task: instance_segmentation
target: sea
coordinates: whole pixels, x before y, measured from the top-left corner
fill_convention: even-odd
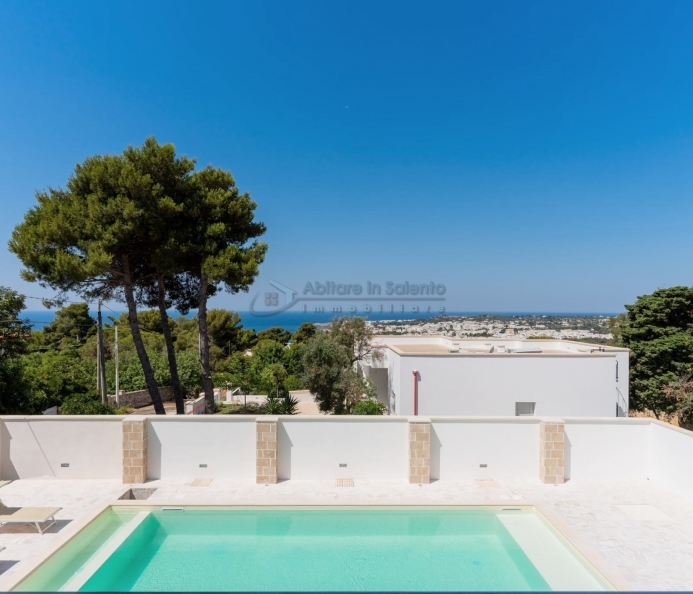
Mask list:
[[[239,312],[244,329],[253,329],[257,332],[273,327],[279,326],[293,332],[303,323],[326,324],[334,318],[335,314],[331,312],[318,312],[286,311],[271,316],[259,317],[250,312]],[[446,317],[487,315],[508,316],[612,316],[617,314],[609,312],[456,312],[444,312]],[[372,312],[368,314],[359,314],[372,321],[395,320],[401,321],[414,320],[422,320],[441,316],[438,312],[412,314],[407,313]],[[21,317],[29,320],[34,329],[40,329],[45,325],[50,323],[55,318],[55,310],[28,310],[23,312]],[[124,311],[102,310],[104,321],[108,321],[108,316],[119,317]],[[175,318],[181,315],[176,312],[171,312],[168,314]],[[186,316],[191,318],[196,312],[192,312]],[[95,311],[91,312],[95,318]]]

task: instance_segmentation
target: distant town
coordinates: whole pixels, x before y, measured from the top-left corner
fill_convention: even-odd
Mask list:
[[[608,325],[609,315],[489,315],[451,316],[447,315],[433,318],[405,320],[382,320],[369,322],[377,334],[411,334],[428,335],[441,334],[449,336],[476,338],[548,338],[583,341],[605,345],[612,337]]]

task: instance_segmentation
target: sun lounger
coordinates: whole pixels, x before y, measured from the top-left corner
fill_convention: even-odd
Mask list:
[[[63,508],[58,507],[54,508],[42,507],[7,507],[0,501],[0,524],[11,523],[30,523],[35,525],[40,535],[45,530],[56,524],[54,516]],[[42,527],[41,524],[48,524]]]

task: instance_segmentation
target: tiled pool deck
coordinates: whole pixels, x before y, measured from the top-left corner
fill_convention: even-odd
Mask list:
[[[423,504],[436,502],[454,505],[484,501],[514,500],[543,504],[555,513],[584,541],[623,577],[633,590],[690,590],[693,580],[693,503],[646,480],[596,481],[572,481],[558,486],[544,485],[538,481],[438,481],[423,486],[391,481],[354,481],[355,487],[336,488],[333,481],[287,481],[274,485],[214,479],[208,487],[189,487],[190,479],[149,481],[145,486],[158,488],[148,503],[157,501],[204,502],[223,504],[347,504],[356,502],[378,504]],[[7,548],[0,553],[0,589],[5,589],[19,570],[43,556],[60,535],[70,532],[77,522],[103,503],[115,500],[129,488],[117,481],[36,479],[16,481],[0,489],[0,499],[8,506],[59,506],[64,509],[57,515],[58,525],[40,536],[32,526],[3,526],[0,530],[0,545]]]

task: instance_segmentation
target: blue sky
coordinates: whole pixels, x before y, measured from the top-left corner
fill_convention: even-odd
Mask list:
[[[267,224],[270,249],[257,286],[262,290],[270,277],[300,291],[308,279],[341,282],[433,281],[447,285],[447,309],[473,311],[614,311],[661,286],[693,283],[689,262],[693,249],[693,34],[693,2],[353,2],[41,3],[3,1],[0,5],[0,239],[4,243],[33,201],[34,190],[64,184],[75,163],[92,154],[117,152],[150,136],[175,144],[180,152],[232,170],[241,189],[250,191],[258,203],[258,218]],[[19,281],[20,264],[13,255],[0,248],[0,284],[37,296],[51,293]],[[218,296],[211,305],[246,310],[252,295]]]

